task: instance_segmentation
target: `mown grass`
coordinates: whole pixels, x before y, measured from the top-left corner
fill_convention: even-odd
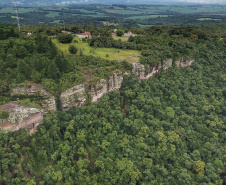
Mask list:
[[[125,42],[128,41],[128,38],[121,36],[123,37],[119,37],[115,35],[112,36],[114,40],[119,40],[122,39],[120,40]]]
[[[65,53],[63,54],[69,54],[69,53],[68,49],[70,45],[75,45],[78,49],[77,55],[78,55],[82,52],[83,55],[99,57],[104,59],[113,60],[125,60],[129,62],[132,62],[139,61],[139,57],[141,56],[140,52],[136,50],[126,50],[114,48],[96,48],[89,46],[90,45],[86,42],[82,42],[82,40],[77,37],[73,37],[75,38],[73,39],[78,41],[78,43],[64,44],[59,43],[58,39],[57,38],[53,38],[52,40],[55,45],[62,51]]]

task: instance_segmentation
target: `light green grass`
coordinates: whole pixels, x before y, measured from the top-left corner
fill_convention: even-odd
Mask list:
[[[45,16],[49,17],[55,17],[59,16],[59,12],[50,11],[47,13],[50,13]]]
[[[128,9],[123,10],[125,9],[120,9],[116,8],[118,9],[114,8],[116,9],[107,9],[103,10],[106,11],[108,13],[120,14],[125,15],[136,14],[140,14],[143,12],[138,10],[137,11]]]
[[[21,13],[33,12],[36,10],[32,8],[18,8],[18,14]],[[0,13],[10,13],[14,14],[15,13],[15,9],[13,8],[2,8],[1,10],[0,8]]]
[[[113,35],[113,39],[116,40],[120,40],[120,39],[125,42],[126,41],[128,41],[128,38],[121,36],[123,37],[119,37],[115,35]]]
[[[59,42],[57,39],[57,38],[52,39],[53,43],[55,43],[58,48],[66,54],[70,54],[69,53],[68,49],[70,45],[74,45],[78,48],[78,52],[77,54],[78,56],[81,50],[83,53],[83,55],[89,55],[97,57],[100,57],[104,59],[113,60],[126,60],[129,62],[139,61],[139,57],[135,57],[137,56],[141,56],[140,52],[136,50],[127,50],[112,48],[95,48],[88,45],[90,44],[82,42],[79,38],[76,37],[73,39],[78,41],[78,43],[64,44],[59,43]],[[106,56],[107,54],[108,56],[108,57]]]
[[[84,14],[70,14],[68,15],[81,16],[88,17],[86,16],[95,17],[108,17],[108,16],[102,13],[92,14],[88,14],[82,13]]]
[[[138,19],[143,20],[152,18],[163,17],[168,17],[168,15],[144,15],[140,16],[134,16],[127,18],[130,19]]]
[[[60,24],[60,21],[62,20],[55,20],[51,23]]]
[[[145,28],[150,27],[155,25],[146,25],[138,24],[141,28]]]
[[[11,16],[11,18],[16,19],[17,17],[15,16]],[[20,19],[24,19],[25,18],[18,17]]]

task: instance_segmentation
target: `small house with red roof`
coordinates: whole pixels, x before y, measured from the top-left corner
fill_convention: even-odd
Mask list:
[[[78,37],[81,38],[90,38],[91,37],[91,33],[89,32],[84,32],[86,33],[82,33],[78,34]]]
[[[132,32],[129,30],[127,33],[127,34],[132,35]]]
[[[63,30],[65,31],[61,31],[63,32],[61,33],[70,34],[72,33],[68,31]]]

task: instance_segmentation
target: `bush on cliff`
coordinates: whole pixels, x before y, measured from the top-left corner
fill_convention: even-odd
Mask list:
[[[7,111],[1,111],[0,114],[0,119],[8,119],[9,117],[9,112]]]

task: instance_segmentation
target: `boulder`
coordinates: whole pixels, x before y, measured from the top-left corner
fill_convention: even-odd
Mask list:
[[[29,130],[37,128],[43,121],[43,111],[39,109],[21,106],[19,105],[15,102],[10,102],[10,103],[0,106],[0,111],[6,111],[9,113],[9,117],[6,119],[0,119],[0,130],[5,132],[10,131],[15,131],[25,128],[23,129]]]

